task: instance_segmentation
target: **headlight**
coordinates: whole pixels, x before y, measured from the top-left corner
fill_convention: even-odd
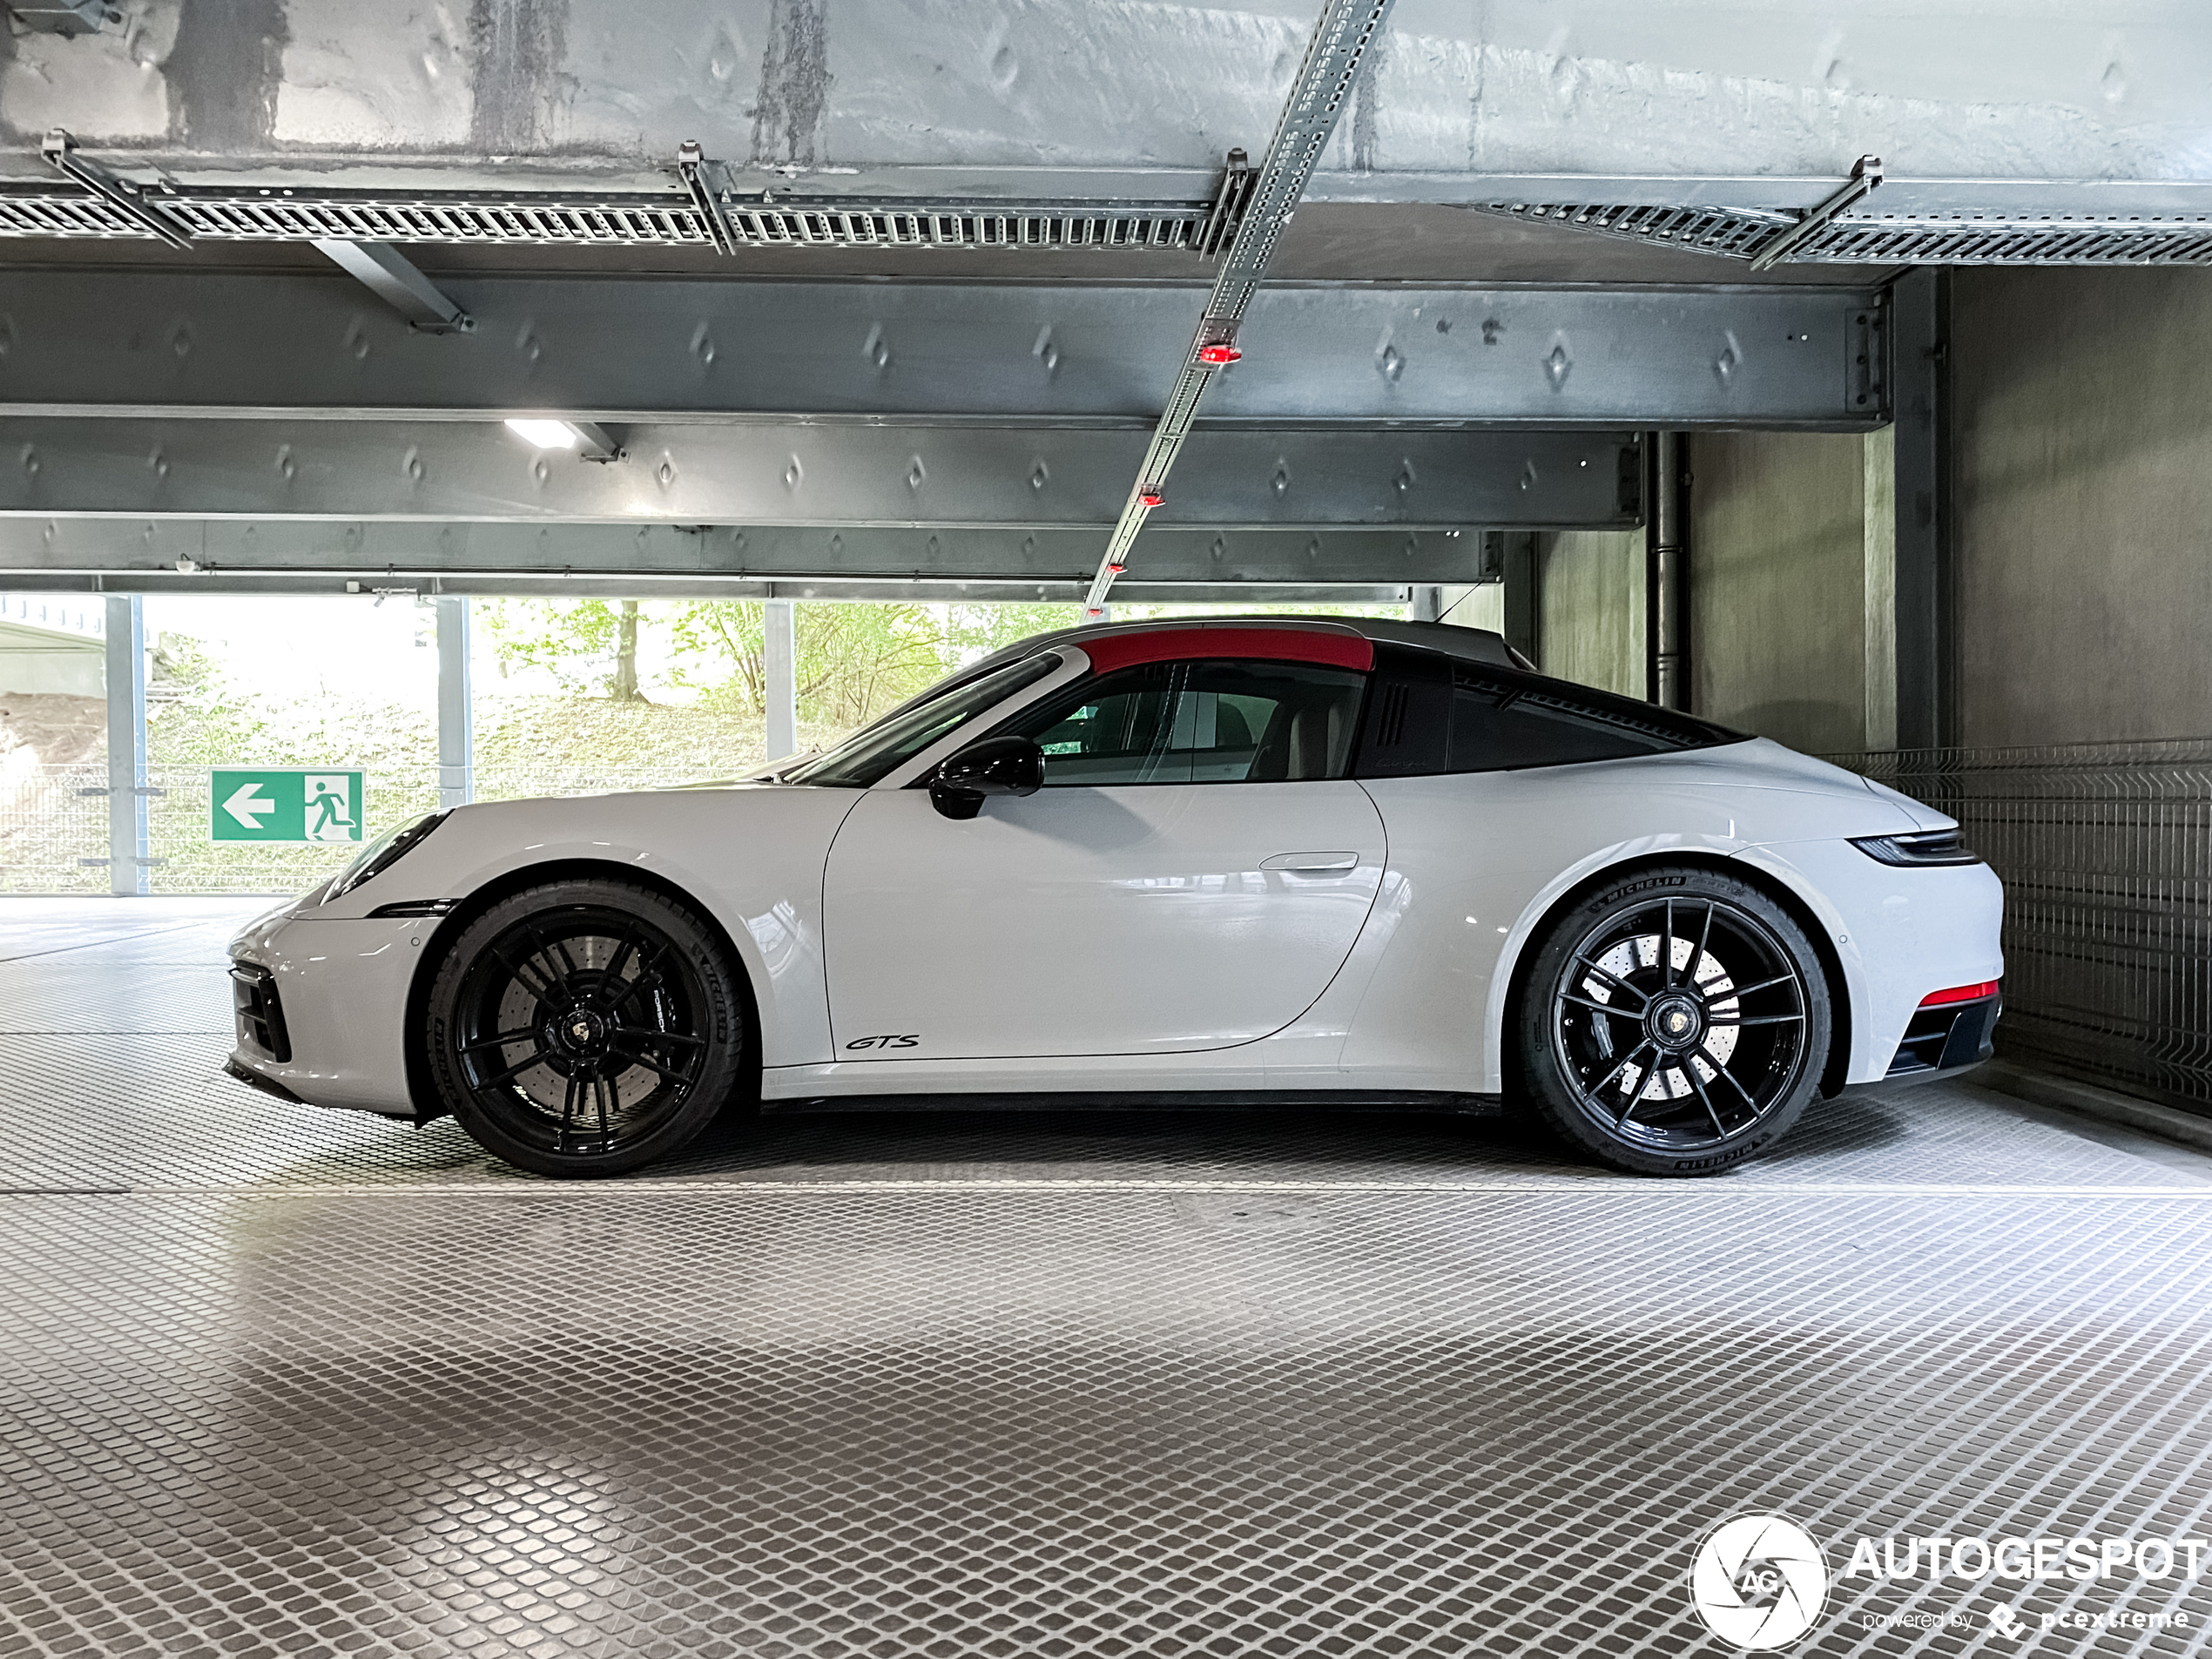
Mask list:
[[[1899,835],[1852,839],[1851,844],[1871,857],[1889,866],[1918,867],[1968,865],[1982,862],[1978,854],[1964,845],[1959,829],[1954,828]]]
[[[327,904],[386,870],[425,838],[447,815],[447,811],[439,811],[407,821],[373,840],[332,880],[320,902]]]

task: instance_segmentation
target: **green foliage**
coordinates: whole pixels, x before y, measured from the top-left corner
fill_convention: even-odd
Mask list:
[[[563,690],[590,694],[611,693],[618,701],[639,698],[637,657],[640,625],[650,619],[637,601],[588,598],[574,600],[479,600],[474,613],[493,643],[502,667],[518,665],[545,670]]]
[[[850,729],[907,699],[980,651],[971,651],[939,609],[920,604],[805,604],[795,608],[797,695],[801,722]],[[668,623],[687,683],[758,714],[765,705],[765,605],[761,601],[698,601],[683,607]]]

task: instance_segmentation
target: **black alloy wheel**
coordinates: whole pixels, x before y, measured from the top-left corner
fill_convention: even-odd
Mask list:
[[[439,1092],[466,1130],[489,1150],[519,1167],[553,1176],[619,1174],[674,1151],[703,1130],[731,1096],[744,1061],[744,1005],[733,967],[711,930],[691,912],[653,890],[615,880],[569,880],[533,888],[496,904],[469,926],[442,961],[430,995],[429,1055]]]
[[[1770,1149],[1814,1097],[1827,1056],[1831,1027],[1825,981],[1803,928],[1764,892],[1732,875],[1694,867],[1642,872],[1586,900],[1557,921],[1540,948],[1524,993],[1520,1032],[1525,1082],[1547,1121],[1573,1143],[1615,1167],[1648,1174],[1712,1174]]]

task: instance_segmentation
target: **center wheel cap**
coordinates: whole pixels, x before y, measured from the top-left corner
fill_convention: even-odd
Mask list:
[[[606,1026],[600,1014],[587,1008],[576,1008],[558,1015],[552,1021],[552,1033],[558,1046],[572,1055],[587,1055],[597,1052],[605,1045]]]
[[[1653,1002],[1647,1017],[1647,1028],[1651,1039],[1662,1048],[1683,1052],[1696,1046],[1703,1035],[1705,1022],[1703,1008],[1697,998],[1685,995],[1662,996]]]

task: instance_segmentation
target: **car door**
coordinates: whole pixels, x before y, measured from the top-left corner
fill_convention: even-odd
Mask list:
[[[924,787],[875,787],[844,820],[826,870],[825,923],[833,1027],[840,1060],[1032,1057],[1194,1051],[1245,1043],[1290,1024],[1319,995],[1347,956],[1373,902],[1386,853],[1381,819],[1364,789],[1346,776],[1366,676],[1338,664],[1208,658],[1145,663],[1089,678],[1048,697],[997,729],[1034,738],[1045,752],[1043,788],[1028,798],[992,797],[971,820],[940,816]]]

